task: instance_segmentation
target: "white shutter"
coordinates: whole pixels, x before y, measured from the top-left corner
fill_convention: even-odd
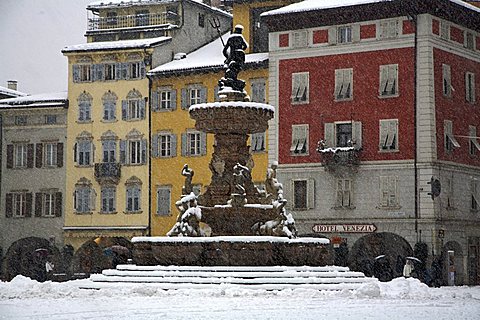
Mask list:
[[[328,29],[328,43],[329,45],[333,45],[337,43],[337,31],[336,27],[332,27]]]
[[[342,69],[339,69],[335,70],[335,84],[334,99],[340,99],[341,92],[344,80],[343,79],[343,71]]]
[[[307,181],[307,209],[314,209],[315,207],[315,180],[310,178]]]
[[[355,42],[359,42],[360,40],[360,26],[359,24],[356,24],[352,25],[352,41]]]
[[[355,149],[361,149],[362,147],[362,123],[357,121],[354,121],[352,124],[352,139],[354,140],[355,144]]]
[[[380,79],[379,84],[380,82],[379,90],[379,94],[380,96],[385,94],[386,92],[386,88],[388,80],[388,66],[384,65],[380,66],[380,72],[379,77]]]
[[[325,123],[324,126],[324,138],[326,146],[332,148],[336,146],[335,139],[335,130],[334,123]]]

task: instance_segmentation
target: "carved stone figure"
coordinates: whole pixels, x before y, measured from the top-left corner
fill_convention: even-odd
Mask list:
[[[219,80],[220,91],[225,87],[229,87],[233,90],[243,92],[245,85],[244,81],[237,78],[245,63],[245,51],[248,47],[248,45],[242,34],[243,30],[243,25],[236,25],[233,32],[229,37],[223,49],[223,54],[226,58],[225,62],[225,77]]]
[[[197,206],[197,198],[193,192],[188,195],[181,198],[183,199],[176,202],[176,206],[179,211],[179,213],[177,217],[177,221],[170,231],[167,234],[167,236],[189,236],[191,237],[204,236],[203,232],[202,232],[200,227],[200,223],[202,216],[201,212],[201,208]]]
[[[276,177],[276,170],[278,166],[278,164],[275,160],[271,165],[271,166],[267,171],[265,183],[265,188],[267,196],[267,199],[271,201],[272,202],[276,200],[280,200],[283,199],[283,184],[279,183]]]
[[[278,215],[276,219],[263,222],[258,222],[253,225],[251,229],[255,235],[268,236],[284,236],[290,238],[297,238],[297,232],[294,219],[290,212],[288,214],[284,208],[287,202],[286,198],[281,200],[277,201],[276,200],[273,204],[277,211]]]
[[[185,181],[184,186],[182,189],[182,194],[184,195],[188,195],[193,192],[193,187],[192,180],[194,175],[194,171],[193,170],[189,168],[187,164],[185,164],[182,170],[182,176],[186,177],[185,178]]]

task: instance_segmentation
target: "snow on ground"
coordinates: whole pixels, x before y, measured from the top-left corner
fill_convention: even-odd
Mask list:
[[[93,290],[77,289],[81,284],[90,280],[78,280],[61,283],[48,282],[39,283],[22,276],[18,276],[10,282],[0,282],[0,319],[69,319],[228,319],[387,319],[391,320],[404,319],[440,320],[445,319],[479,319],[480,309],[480,287],[452,287],[430,288],[415,279],[398,278],[386,283],[370,282],[354,291],[334,291],[296,290],[271,291],[238,289],[229,288],[228,285],[206,290],[174,290],[166,291],[139,285],[123,289],[111,289]]]

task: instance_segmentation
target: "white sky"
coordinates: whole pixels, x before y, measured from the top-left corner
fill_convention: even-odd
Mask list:
[[[87,15],[86,6],[93,0],[0,0],[0,86],[7,87],[7,80],[18,80],[18,91],[32,94],[67,91],[67,59],[61,54],[63,46],[87,42],[84,36],[87,24]]]

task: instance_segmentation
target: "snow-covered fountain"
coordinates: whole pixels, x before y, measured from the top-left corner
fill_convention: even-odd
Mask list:
[[[212,173],[211,182],[204,193],[197,197],[193,192],[194,171],[186,164],[182,171],[185,181],[181,198],[176,204],[179,211],[177,222],[165,237],[136,237],[131,240],[134,245],[133,264],[119,265],[113,270],[105,270],[100,274],[92,275],[90,283],[85,288],[125,287],[140,282],[146,285],[164,289],[227,287],[247,287],[251,289],[276,290],[298,288],[309,288],[319,290],[336,290],[353,289],[375,279],[367,278],[360,272],[352,272],[348,268],[331,266],[332,260],[328,239],[297,237],[294,218],[286,210],[282,187],[276,176],[277,163],[273,163],[267,171],[264,191],[260,191],[253,183],[250,171],[254,164],[247,143],[249,134],[267,131],[269,121],[274,116],[274,108],[269,105],[250,102],[244,89],[245,83],[237,78],[245,59],[244,51],[247,45],[241,33],[242,28],[236,28],[224,48],[226,70],[224,78],[220,79],[220,102],[192,105],[189,110],[190,115],[196,122],[196,129],[215,135],[214,151],[209,167]]]

